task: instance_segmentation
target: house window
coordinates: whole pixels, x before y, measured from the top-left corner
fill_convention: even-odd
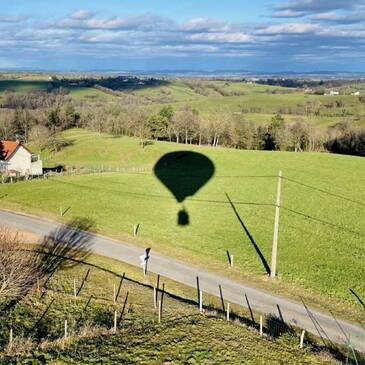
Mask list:
[[[34,154],[32,155],[31,156],[31,162],[33,163],[38,161],[39,156]]]
[[[0,161],[0,171],[5,171],[7,168],[7,163],[5,162]]]

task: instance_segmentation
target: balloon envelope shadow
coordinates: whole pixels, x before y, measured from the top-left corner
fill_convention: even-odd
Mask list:
[[[154,173],[159,180],[167,187],[174,196],[178,203],[183,203],[186,198],[195,194],[201,187],[205,185],[214,174],[215,170],[213,162],[207,157],[200,153],[189,151],[178,151],[165,154],[158,161],[154,167]],[[183,207],[178,214],[178,224],[183,226],[188,225],[190,221],[188,212]]]

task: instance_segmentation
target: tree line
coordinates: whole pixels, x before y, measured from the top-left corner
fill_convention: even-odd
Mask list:
[[[207,116],[188,106],[177,109],[167,105],[157,110],[149,106],[122,105],[115,103],[78,105],[61,90],[56,93],[24,94],[13,93],[8,95],[0,110],[0,139],[20,139],[26,142],[36,142],[42,148],[56,152],[69,143],[60,137],[58,132],[75,127],[87,128],[100,133],[109,133],[116,136],[138,137],[143,148],[149,140],[157,140],[200,145],[219,146],[242,149],[294,151],[327,151],[365,156],[365,130],[348,121],[344,121],[326,129],[315,127],[299,117],[294,122],[285,122],[280,114],[274,115],[267,123],[259,124],[246,120],[245,114],[240,112],[233,113],[226,110],[219,109]]]

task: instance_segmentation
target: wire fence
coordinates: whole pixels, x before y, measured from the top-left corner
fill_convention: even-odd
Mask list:
[[[60,166],[53,168],[45,168],[43,175],[35,175],[5,174],[7,173],[0,174],[0,183],[3,184],[20,182],[36,180],[48,179],[49,177],[68,176],[85,175],[89,174],[112,173],[124,173],[133,174],[151,172],[151,168],[139,167],[122,167],[100,166],[77,166],[61,167]]]

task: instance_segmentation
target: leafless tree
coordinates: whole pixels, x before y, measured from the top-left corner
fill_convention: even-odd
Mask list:
[[[12,233],[8,228],[0,228],[0,302],[17,299],[23,297],[33,286],[37,279],[38,271],[35,253],[31,250],[24,250],[21,244],[17,233]]]

